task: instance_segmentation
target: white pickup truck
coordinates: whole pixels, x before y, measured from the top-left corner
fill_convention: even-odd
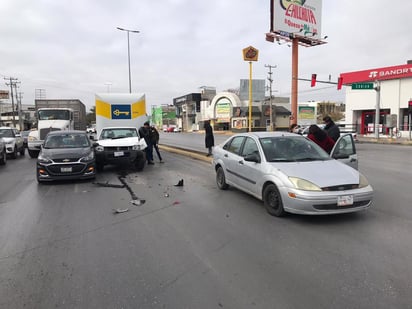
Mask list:
[[[143,170],[146,160],[145,149],[147,146],[144,138],[140,138],[136,127],[106,127],[101,130],[97,140],[94,144],[96,157],[96,167],[98,171],[102,171],[105,165],[112,164],[132,164],[139,171]]]

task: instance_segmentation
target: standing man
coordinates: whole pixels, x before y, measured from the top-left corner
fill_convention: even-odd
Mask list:
[[[331,118],[330,116],[325,116],[323,119],[324,122],[326,126],[324,127],[324,131],[336,142],[340,137],[340,130],[339,128],[334,122]]]
[[[208,152],[207,156],[211,156],[212,154],[212,149],[214,145],[214,139],[213,130],[209,120],[207,120],[204,125],[205,133],[205,145],[207,149],[208,147]]]
[[[139,130],[139,135],[144,138],[147,145],[146,150],[145,148],[146,154],[146,158],[149,165],[154,165],[153,158],[153,145],[150,132],[150,124],[147,120]]]
[[[159,159],[159,162],[162,163],[164,163],[163,162],[159,149],[158,145],[160,136],[159,137],[159,133],[157,130],[155,126],[151,126],[150,129],[150,135],[153,146],[153,147],[155,150]]]

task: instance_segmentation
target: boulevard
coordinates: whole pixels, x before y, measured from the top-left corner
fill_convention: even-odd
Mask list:
[[[308,216],[288,215],[281,219],[268,215],[261,202],[235,189],[217,190],[214,173],[209,162],[161,150],[165,163],[148,166],[141,172],[109,166],[92,181],[59,182],[38,185],[35,176],[35,161],[26,154],[0,167],[0,308],[311,308],[412,308],[412,241],[412,213],[410,192],[412,146],[357,143],[360,170],[368,179],[375,191],[374,205],[365,212],[336,216]],[[160,133],[160,144],[206,152],[203,133]],[[216,144],[222,142],[227,136],[215,133]],[[131,204],[133,197],[141,201],[140,205]],[[182,178],[185,182],[182,187],[175,186]],[[115,214],[116,208],[125,212]]]

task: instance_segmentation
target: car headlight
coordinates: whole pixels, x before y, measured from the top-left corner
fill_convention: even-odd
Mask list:
[[[307,180],[295,177],[289,177],[289,179],[297,189],[301,190],[310,191],[322,191],[322,189],[318,186]]]
[[[95,149],[97,150],[95,151],[102,152],[104,151],[104,147],[100,145],[98,147],[97,145]]]
[[[135,144],[137,145],[133,145],[132,149],[135,150],[141,150],[141,145],[139,144]]]
[[[52,163],[52,160],[48,158],[41,155],[39,155],[38,158],[37,157],[39,163],[44,164],[48,164]]]
[[[93,160],[94,158],[94,152],[90,152],[87,156],[81,158],[80,161],[83,162],[88,162]]]
[[[359,188],[363,188],[368,186],[369,184],[368,179],[367,181],[366,177],[359,173]]]
[[[38,140],[36,137],[32,136],[28,136],[28,141],[34,141]]]

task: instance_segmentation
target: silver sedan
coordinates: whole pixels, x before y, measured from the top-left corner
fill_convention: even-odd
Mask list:
[[[357,157],[355,145],[353,138],[350,134],[343,135],[336,143],[330,155],[309,139],[297,134],[282,132],[254,132],[236,134],[220,145],[214,147],[212,164],[216,173],[216,184],[222,191],[232,186],[253,196],[262,201],[270,215],[281,216],[286,212],[301,214],[319,215],[345,213],[365,210],[371,206],[373,198],[373,189],[363,175],[357,171]]]

